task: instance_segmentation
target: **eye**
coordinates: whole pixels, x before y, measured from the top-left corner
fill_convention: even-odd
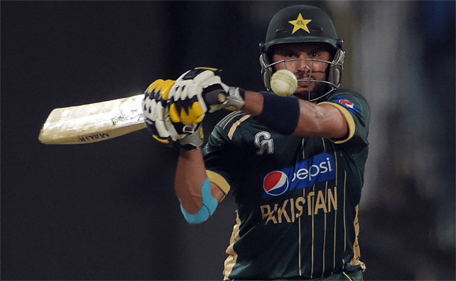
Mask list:
[[[289,51],[290,52],[285,52],[283,53],[284,57],[291,58],[295,58],[297,57],[296,53]]]

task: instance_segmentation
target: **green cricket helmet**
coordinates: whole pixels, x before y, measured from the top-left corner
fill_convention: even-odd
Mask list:
[[[328,62],[330,66],[328,69],[327,81],[318,81],[325,83],[329,86],[328,93],[340,86],[340,82],[345,54],[342,44],[343,42],[338,36],[332,21],[326,13],[317,7],[306,5],[298,5],[285,8],[276,13],[271,20],[266,35],[265,42],[260,44],[260,61],[264,83],[267,89],[270,90],[270,79],[274,71],[273,64],[270,63],[273,46],[291,43],[324,43],[329,45],[332,52],[333,61]]]

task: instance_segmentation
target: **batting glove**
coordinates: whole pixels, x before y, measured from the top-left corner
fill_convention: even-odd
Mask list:
[[[205,116],[206,112],[213,112],[220,109],[239,110],[244,106],[244,91],[236,87],[230,87],[222,83],[219,74],[219,70],[212,68],[205,68],[199,67],[188,71],[179,77],[176,81],[169,94],[169,112],[172,122],[176,123],[181,122],[185,124],[198,124],[202,122]]]
[[[186,136],[179,140],[181,148],[185,150],[189,150],[196,149],[202,146],[204,141],[204,134],[202,126],[200,122],[195,129],[194,133],[186,135]]]
[[[144,98],[142,104],[143,112],[148,131],[155,139],[162,143],[173,146],[176,141],[194,132],[196,128],[196,125],[187,125],[180,123],[173,123],[169,117],[168,100],[169,93],[175,82],[174,80],[165,80],[159,79],[155,81],[146,89]]]

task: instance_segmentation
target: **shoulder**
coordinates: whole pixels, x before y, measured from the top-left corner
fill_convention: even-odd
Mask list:
[[[331,104],[339,109],[346,119],[349,129],[349,136],[346,140],[337,141],[336,144],[343,144],[343,143],[360,145],[364,146],[368,144],[368,139],[367,141],[371,113],[369,105],[366,99],[360,94],[354,91],[342,89],[341,90],[337,90],[328,95],[322,103],[327,103]]]
[[[370,106],[364,96],[357,92],[351,90],[343,89],[339,89],[334,91],[329,95],[326,98],[323,102],[328,102],[335,103],[345,108],[352,114],[362,112],[369,114],[370,110]]]
[[[359,102],[364,104],[368,104],[368,103],[365,97],[359,93],[355,91],[346,89],[339,89],[334,91],[326,97],[325,101],[334,102],[340,102],[342,99],[342,104],[344,99],[345,100],[349,100],[351,99],[355,102]]]

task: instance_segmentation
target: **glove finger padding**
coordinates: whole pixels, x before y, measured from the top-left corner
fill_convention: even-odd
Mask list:
[[[175,80],[166,80],[158,79],[151,84],[145,91],[145,96],[142,102],[142,106],[146,124],[148,130],[153,137],[160,142],[170,145],[186,135],[179,135],[170,120],[167,105],[167,101],[170,90],[174,84]]]
[[[196,68],[188,71],[179,77],[170,93],[169,100],[170,104],[170,116],[173,122],[182,122],[186,124],[198,124],[202,122],[207,111],[211,112],[223,108],[219,99],[209,98],[206,95],[217,96],[221,93],[225,98],[230,88],[221,82],[220,76],[218,76],[219,70],[212,68]],[[213,101],[215,101],[215,107],[213,107]]]
[[[173,122],[177,123],[179,122],[183,122],[186,124],[194,124],[201,123],[207,110],[204,100],[198,98],[198,95],[194,94],[202,92],[202,86],[198,83],[194,83],[190,80],[187,81],[178,81],[171,92],[169,101],[170,103],[170,116]]]
[[[150,96],[151,100],[152,98],[156,100],[160,99],[166,102],[168,99],[169,93],[172,87],[175,83],[175,80],[168,80],[158,79],[153,82],[153,83],[149,85],[145,92],[146,97]]]

